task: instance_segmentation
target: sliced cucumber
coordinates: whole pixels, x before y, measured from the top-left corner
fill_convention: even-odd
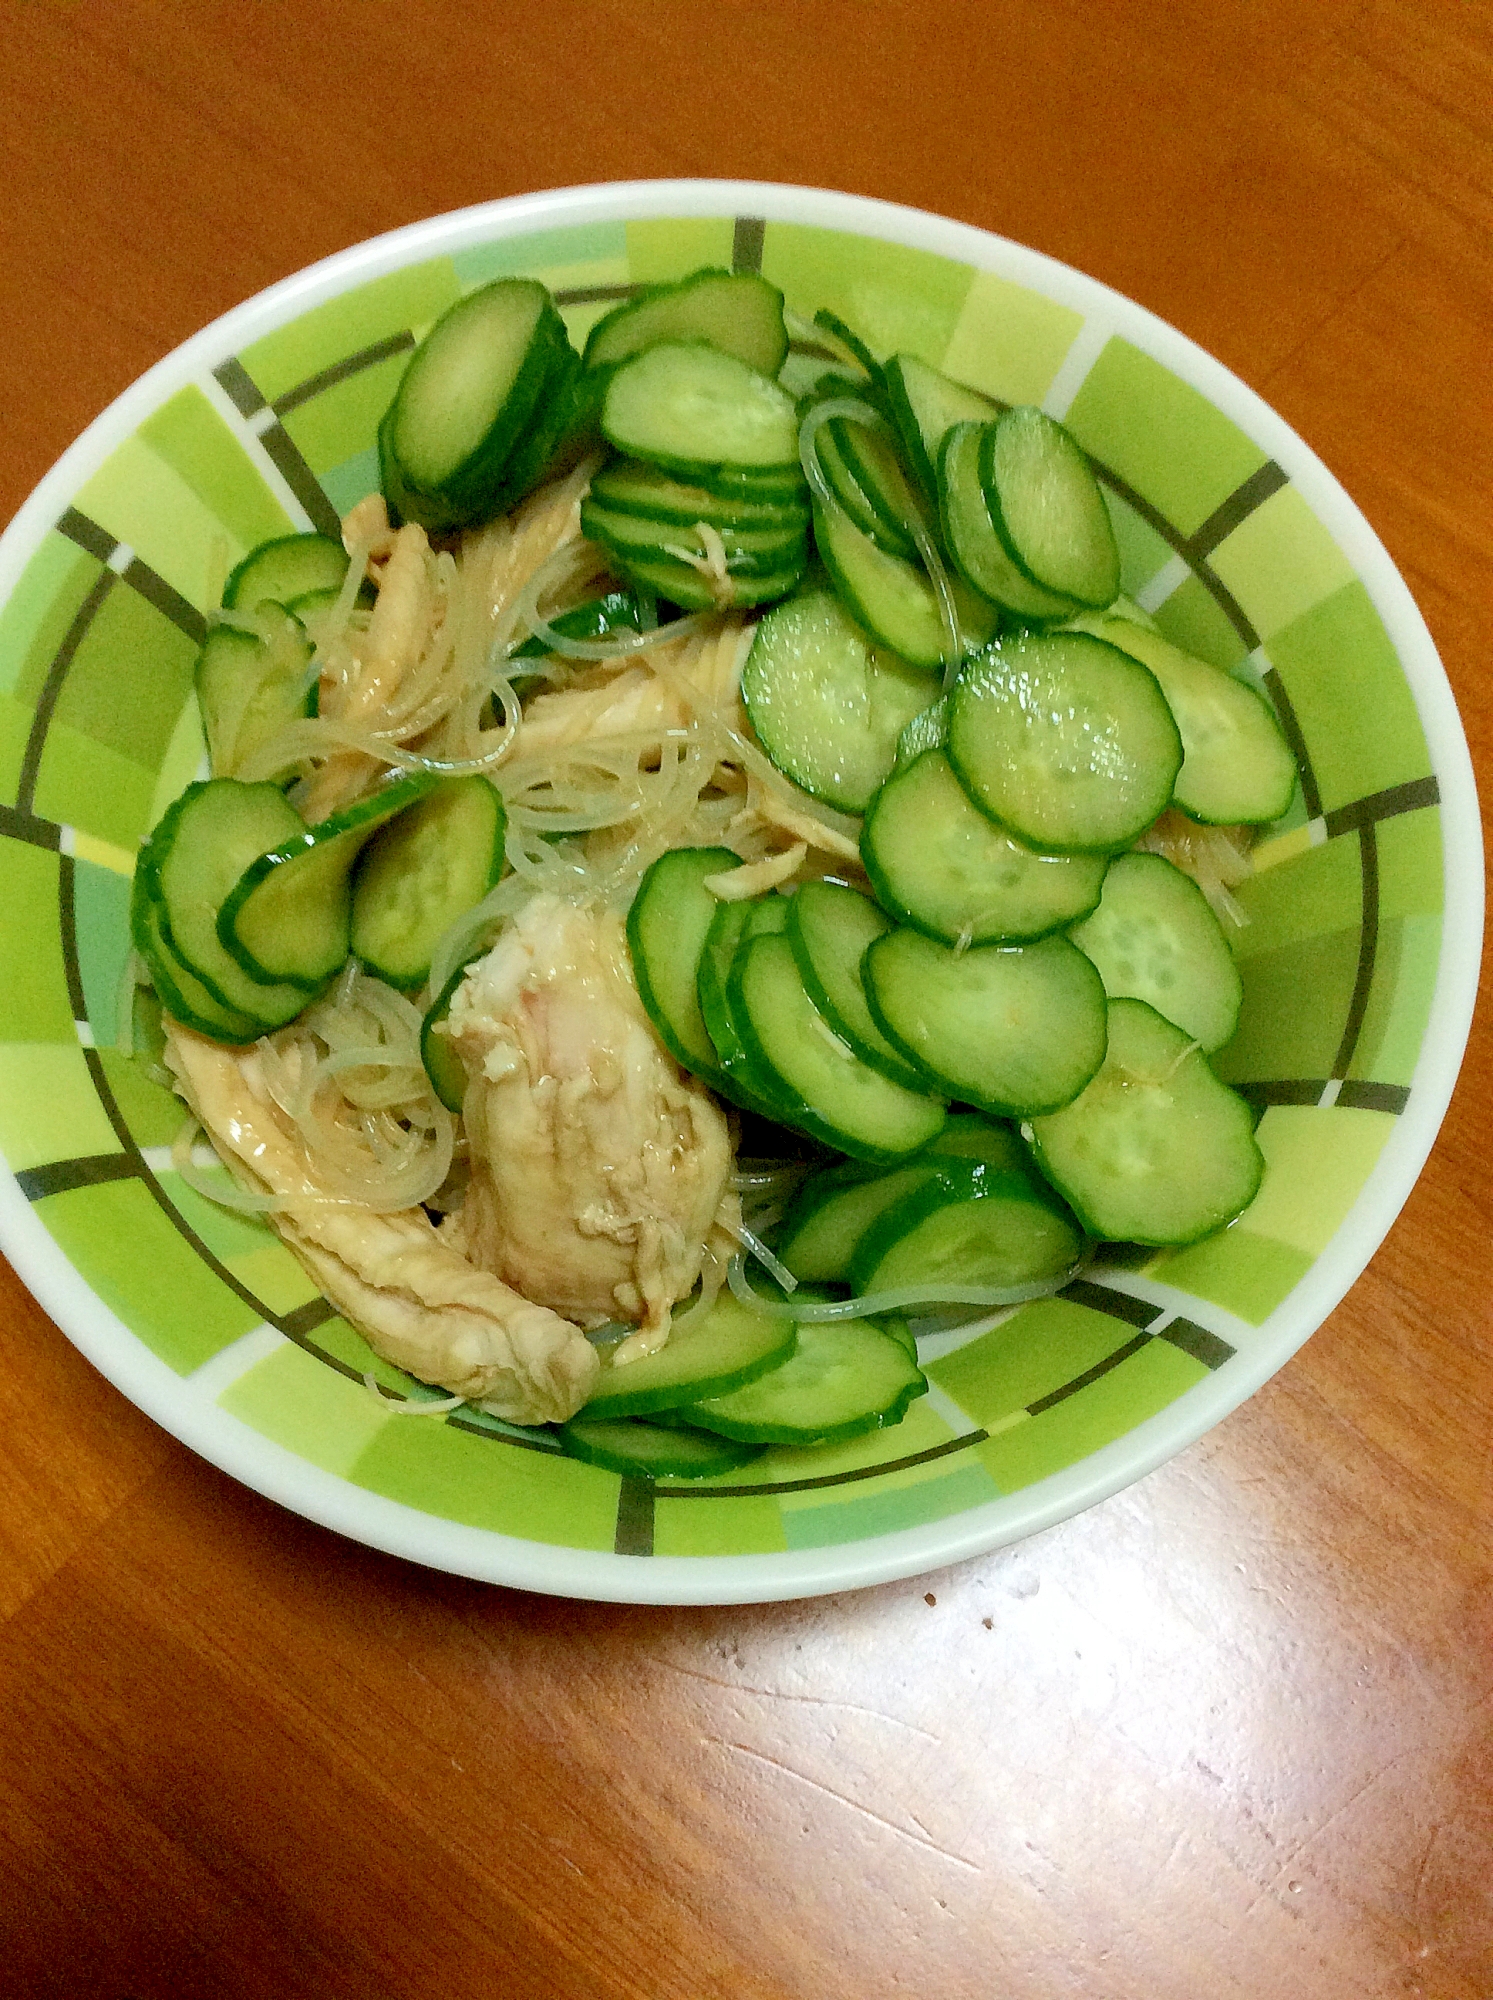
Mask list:
[[[404,991],[423,986],[430,975],[432,954],[444,933],[494,886],[503,871],[506,816],[501,794],[481,773],[446,778],[378,829],[358,854],[353,880],[350,950],[368,970]]]
[[[421,1059],[430,1083],[441,1103],[454,1113],[461,1113],[469,1078],[465,1066],[444,1029],[454,994],[476,961],[472,960],[454,969],[423,1018],[420,1035]]]
[[[879,385],[882,372],[881,367],[866,344],[845,321],[828,308],[818,308],[814,315],[814,325],[836,342],[864,373],[872,387]]]
[[[899,1159],[927,1144],[944,1122],[944,1104],[932,1095],[909,1090],[862,1062],[829,1027],[810,1001],[787,937],[771,936],[747,940],[733,959],[728,988],[732,1016],[751,1060],[775,1079],[779,1090],[792,1103],[790,1121],[853,1157],[875,1161]]]
[[[794,1354],[770,1374],[744,1388],[688,1406],[688,1421],[740,1441],[803,1446],[841,1441],[899,1422],[911,1401],[926,1392],[928,1383],[900,1340],[864,1320],[803,1324]]]
[[[911,1068],[881,1032],[870,1011],[860,973],[861,962],[869,944],[892,928],[891,919],[869,898],[850,888],[824,880],[803,883],[789,901],[787,932],[809,999],[831,1028],[865,1063],[907,1088],[922,1091],[924,1078]]]
[[[263,603],[254,612],[257,634],[224,624],[209,629],[195,667],[195,686],[208,748],[210,768],[215,776],[229,776],[291,721],[315,713],[317,686],[311,674],[313,647],[299,619],[279,604]]]
[[[708,571],[669,553],[647,555],[637,552],[623,556],[612,550],[613,557],[639,589],[686,610],[748,609],[760,604],[772,603],[788,595],[801,582],[807,562],[807,542],[800,539],[790,565],[758,574],[735,570],[723,581]]]
[[[1082,1232],[1062,1202],[1026,1168],[994,1173],[981,1163],[949,1160],[875,1215],[856,1246],[848,1279],[856,1294],[934,1284],[1012,1287],[1049,1281],[1070,1271],[1083,1249]]]
[[[1028,1153],[1014,1125],[1004,1121],[993,1120],[975,1112],[951,1113],[943,1129],[927,1150],[931,1156],[944,1156],[981,1162],[995,1171],[1031,1171]]]
[[[658,467],[622,457],[604,466],[592,479],[588,498],[611,514],[629,514],[642,519],[690,527],[702,521],[723,530],[808,528],[808,507],[802,495],[788,487],[761,496],[747,491],[728,496],[677,478]]]
[[[744,1385],[782,1364],[794,1351],[797,1337],[791,1319],[755,1312],[742,1305],[730,1292],[724,1290],[704,1318],[656,1351],[622,1366],[607,1362],[583,1411],[586,1421],[643,1415],[688,1404]]]
[[[222,594],[223,607],[252,611],[269,601],[283,606],[311,592],[340,591],[350,561],[341,543],[320,533],[310,532],[274,538],[258,545],[231,571]]]
[[[564,637],[590,639],[606,636],[615,632],[637,631],[640,627],[640,614],[637,597],[631,590],[614,590],[584,602],[545,621],[549,626]],[[547,657],[551,650],[547,640],[534,633],[509,655],[511,660]]]
[[[768,376],[775,376],[787,358],[788,346],[781,292],[759,275],[704,268],[675,283],[656,287],[610,311],[592,327],[583,358],[587,369],[609,367],[661,342],[703,342]]]
[[[662,521],[603,507],[589,496],[582,503],[580,519],[583,534],[609,550],[627,568],[636,561],[655,562],[661,559],[688,564],[693,568],[707,564],[710,554],[700,525]],[[728,525],[702,524],[721,543],[728,575],[733,579],[766,577],[788,570],[803,570],[807,561],[807,524],[803,518],[785,514],[764,526],[740,528]]]
[[[1196,1241],[1233,1220],[1253,1200],[1264,1170],[1250,1107],[1216,1077],[1196,1042],[1140,1000],[1118,999],[1109,1003],[1108,1052],[1102,1067],[1081,1094],[1063,1110],[1032,1119],[1034,1153],[1044,1175],[1062,1193],[1095,1237],[1149,1244],[1180,1244]]]
[[[511,447],[489,494],[483,501],[483,516],[489,518],[512,509],[540,484],[572,465],[597,445],[594,411],[586,408],[579,392],[580,357],[567,345],[555,355],[527,424]]]
[[[936,499],[939,485],[937,470],[943,440],[956,423],[969,422],[979,425],[996,419],[1001,406],[988,397],[952,379],[911,354],[897,354],[886,364],[883,374],[887,399],[907,457],[930,500]]]
[[[1212,1053],[1223,1047],[1235,1032],[1242,1000],[1242,980],[1227,939],[1199,885],[1159,854],[1131,853],[1117,857],[1110,865],[1097,910],[1068,934],[1098,968],[1108,997],[1142,999]]]
[[[796,456],[793,463],[774,466],[750,467],[727,464],[707,466],[691,475],[691,482],[701,486],[721,500],[733,505],[746,501],[768,500],[782,506],[806,507],[808,503],[808,486]]]
[[[433,790],[441,781],[433,774],[417,772],[406,775],[321,822],[284,840],[245,867],[218,911],[216,932],[223,947],[253,979],[284,980],[310,994],[319,991],[345,963],[350,949],[353,868],[362,849],[380,827]]]
[[[451,306],[425,336],[409,362],[386,418],[385,455],[397,472],[395,499],[399,514],[436,530],[477,521],[501,509],[507,463],[547,390],[569,375],[565,326],[546,287],[532,279],[505,278],[480,288]]]
[[[719,903],[708,928],[698,964],[696,992],[702,1020],[716,1052],[720,1072],[715,1084],[740,1105],[781,1123],[791,1109],[791,1101],[782,1091],[774,1076],[752,1057],[742,1037],[731,1002],[728,979],[737,950],[751,936],[776,934],[787,927],[788,900],[773,893],[751,900]]]
[[[1090,607],[1110,605],[1119,590],[1120,560],[1109,514],[1088,460],[1067,429],[1036,407],[1023,406],[1006,411],[983,435],[979,470],[993,522],[1012,561],[1033,583]]]
[[[815,433],[815,450],[819,466],[833,494],[857,528],[889,553],[911,560],[916,559],[916,544],[903,523],[889,524],[861,483],[839,441],[839,427],[832,421],[825,421]],[[831,387],[829,394],[843,394],[844,390]]]
[[[1125,617],[1085,616],[1072,624],[1122,649],[1152,671],[1171,710],[1182,741],[1184,756],[1171,802],[1195,820],[1215,824],[1267,823],[1282,816],[1289,807],[1298,780],[1294,758],[1276,719],[1262,695],[1224,672],[1172,645],[1159,634]]]
[[[893,768],[899,772],[929,749],[943,750],[947,737],[947,700],[941,696],[911,719],[898,737]]]
[[[740,471],[791,471],[796,467],[797,427],[794,401],[772,379],[732,356],[702,345],[663,343],[650,347],[619,366],[608,384],[602,410],[602,428],[609,442],[625,453],[687,476],[727,467]]]
[[[941,749],[930,749],[888,779],[868,811],[860,840],[863,863],[881,904],[918,930],[949,943],[975,944],[1036,938],[1069,925],[1096,908],[1108,861],[1106,855],[1045,855],[1024,844],[971,804]]]
[[[928,674],[867,638],[831,591],[807,589],[771,610],[761,619],[742,675],[741,696],[753,728],[775,765],[807,792],[849,813],[862,813],[893,763],[897,738],[909,719],[927,704]]]
[[[1019,570],[995,524],[980,475],[982,445],[989,427],[965,422],[954,426],[944,439],[937,465],[940,516],[945,544],[961,576],[988,601],[1001,606],[1024,623],[1064,618],[1076,608],[1074,599],[1045,588]]]
[[[1159,815],[1169,801],[1182,757],[1181,739],[1155,677],[1127,653],[1085,633],[1062,632],[1008,639],[964,667],[949,698],[947,755],[962,785],[979,808],[1032,846],[1058,852],[1112,852],[1129,844]]]
[[[760,1455],[764,1447],[747,1444],[697,1428],[666,1426],[628,1419],[598,1420],[581,1416],[561,1426],[558,1433],[567,1456],[626,1477],[696,1479],[739,1469]]]
[[[843,511],[814,506],[815,545],[839,592],[854,617],[873,636],[913,666],[933,670],[943,665],[947,642],[937,594],[925,571],[883,550],[859,530]],[[968,654],[988,644],[998,630],[998,614],[956,579],[950,579],[962,651]]]
[[[847,489],[859,494],[868,519],[859,523],[882,548],[909,561],[916,560],[917,545],[914,522],[928,535],[936,535],[936,521],[912,478],[904,469],[889,434],[877,427],[843,417],[828,420],[820,435],[828,432]]]
[[[215,779],[191,785],[169,808],[143,848],[138,865],[147,890],[159,899],[165,937],[174,953],[226,1010],[256,1021],[262,1034],[284,1024],[305,1008],[308,993],[295,983],[283,984],[251,975],[221,944],[217,927],[221,907],[245,869],[268,850],[304,833],[304,821],[275,786],[267,783],[248,785],[231,779]]]
[[[165,1014],[215,1041],[242,1046],[257,1039],[266,1029],[256,1017],[225,1006],[196,976],[175,951],[166,932],[162,907],[143,857],[135,872],[131,902],[131,940],[149,971],[157,1000]]]
[[[721,1074],[718,1053],[700,1009],[698,990],[701,960],[711,925],[724,906],[705,886],[706,879],[739,866],[739,857],[728,848],[678,848],[663,854],[645,873],[628,914],[627,933],[635,979],[644,1008],[664,1044],[678,1062],[708,1083],[717,1084]]]
[[[1091,962],[1063,937],[1051,937],[1020,947],[984,946],[961,953],[905,928],[891,933],[868,948],[863,971],[873,1012],[890,1039],[941,1088],[957,1099],[1002,1116],[1027,1118],[1070,1102],[1100,1067],[1105,1048],[1105,999],[1102,982]]]
[[[877,1216],[915,1188],[939,1175],[938,1164],[922,1155],[907,1164],[878,1174],[851,1165],[827,1169],[810,1177],[785,1215],[775,1253],[800,1280],[848,1284],[856,1246]]]

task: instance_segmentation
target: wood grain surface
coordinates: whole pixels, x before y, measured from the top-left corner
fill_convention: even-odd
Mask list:
[[[6,1272],[0,1386],[0,1993],[122,2000],[823,1996],[868,2000],[1485,2000],[1493,1993],[1493,1147],[1493,1032],[1484,1005],[1440,1143],[1369,1272],[1294,1361],[1221,1428],[1133,1489],[1027,1544],[918,1581],[788,1606],[659,1612],[547,1601],[429,1574],[304,1524],[192,1458],[99,1379]],[[548,185],[664,175],[742,176],[841,187],[934,209],[1034,245],[1129,293],[1209,348],[1279,409],[1351,490],[1410,583],[1441,650],[1485,786],[1493,783],[1493,38],[1480,0],[1107,0],[711,4],[711,0],[448,7],[422,0],[7,3],[0,10],[5,516],[105,402],[188,333],[262,286],[360,238],[469,202]]]

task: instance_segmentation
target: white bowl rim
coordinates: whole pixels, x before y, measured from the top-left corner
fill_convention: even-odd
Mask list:
[[[1231,1365],[1100,1451],[1019,1492],[925,1525],[829,1548],[744,1556],[645,1558],[552,1546],[453,1523],[375,1494],[303,1460],[191,1391],[190,1382],[159,1361],[89,1288],[34,1213],[11,1172],[0,1167],[0,1250],[69,1340],[134,1404],[191,1449],[248,1487],[349,1538],[440,1570],[542,1593],[603,1601],[669,1604],[753,1602],[817,1595],[925,1573],[1028,1537],[1114,1494],[1197,1440],[1275,1373],[1337,1305],[1387,1235],[1431,1151],[1457,1079],[1476,1001],[1483,925],[1482,835],[1472,763],[1452,693],[1424,620],[1382,543],[1337,480],[1291,427],[1224,365],[1145,307],[1061,262],[969,224],[869,197],[779,183],[688,179],[589,184],[505,197],[407,225],[333,254],[251,297],[190,337],[129,386],[85,430],[43,478],[0,537],[0,602],[4,602],[44,534],[89,474],[174,390],[198,372],[345,290],[414,261],[541,230],[662,217],[750,216],[882,238],[1014,278],[1088,316],[1101,306],[1114,329],[1193,385],[1277,460],[1351,562],[1390,634],[1415,698],[1441,795],[1445,901],[1437,982],[1407,1105],[1346,1220],[1297,1286],[1256,1333],[1251,1366]]]

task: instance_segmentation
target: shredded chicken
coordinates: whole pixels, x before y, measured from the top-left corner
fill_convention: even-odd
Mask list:
[[[424,529],[414,524],[403,526],[394,536],[366,633],[343,649],[340,671],[323,672],[319,712],[335,720],[356,725],[374,724],[390,704],[405,676],[424,650],[443,611],[434,587],[429,543]],[[298,807],[309,824],[362,795],[387,767],[367,751],[344,749],[331,754],[307,782]]]
[[[694,1288],[711,1237],[740,1223],[737,1199],[730,1191],[731,1145],[725,1117],[708,1093],[676,1065],[658,1041],[637,995],[621,916],[568,903],[547,893],[536,895],[453,997],[448,1028],[471,1079],[462,1110],[471,1152],[471,1183],[465,1205],[445,1227],[473,1260],[525,1294],[592,1328],[619,1319],[640,1324],[618,1360],[651,1350],[667,1340],[672,1305]]]
[[[747,803],[731,822],[730,832],[736,836],[757,832],[773,835],[787,833],[795,841],[833,857],[859,866],[860,856],[858,844],[850,835],[830,826],[806,810],[802,810],[751,772],[747,780]]]
[[[543,1305],[532,1302],[468,1259],[418,1208],[385,1215],[333,1200],[318,1183],[302,1142],[267,1091],[256,1050],[230,1050],[168,1020],[165,1056],[186,1098],[221,1155],[235,1172],[282,1199],[271,1220],[326,1296],[390,1363],[521,1425],[564,1420],[579,1408],[594,1387],[599,1367],[597,1354],[578,1327]]]
[[[720,901],[744,901],[776,888],[794,877],[807,857],[807,844],[801,841],[789,848],[754,862],[703,878],[703,886]]]
[[[372,493],[356,504],[342,520],[342,544],[351,558],[363,551],[371,564],[385,563],[393,552],[396,534],[390,522],[387,503],[382,493]]]
[[[599,670],[582,684],[556,692],[536,695],[526,704],[518,753],[520,759],[540,758],[566,748],[611,737],[657,731],[660,737],[683,728],[697,709],[730,709],[733,726],[741,726],[735,697],[740,673],[735,646],[712,639],[703,645],[687,640],[668,642],[650,650],[644,662]]]

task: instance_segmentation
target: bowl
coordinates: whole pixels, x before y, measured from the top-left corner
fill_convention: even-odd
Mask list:
[[[865,199],[782,186],[683,180],[567,189],[504,200],[414,225],[332,257],[233,310],[162,361],[107,409],[46,477],[0,541],[0,615],[9,737],[0,865],[9,975],[0,999],[0,1246],[65,1334],[125,1395],[194,1450],[258,1492],[359,1541],[439,1568],[532,1590],[616,1601],[722,1602],[803,1596],[925,1571],[1030,1534],[1111,1495],[1200,1437],[1276,1371],[1332,1310],[1381,1242],[1422,1166],[1448,1102],[1471,1018],[1481,933],[1480,830],[1470,764],[1450,690],[1409,593],[1363,516],[1300,439],[1225,368],[1139,306],[1039,254],[949,220]],[[1123,586],[1176,642],[1265,689],[1295,749],[1300,782],[1289,814],[1260,833],[1238,941],[1245,1009],[1220,1070],[1259,1109],[1264,1185],[1234,1226],[1187,1249],[1107,1254],[1061,1296],[923,1344],[931,1388],[898,1428],[817,1452],[773,1450],[742,1472],[691,1485],[620,1479],[467,1412],[412,1422],[366,1391],[371,1354],[267,1229],[204,1202],[170,1166],[181,1108],[117,1050],[130,880],[139,842],[203,756],[190,678],[213,579],[257,541],[293,527],[326,526],[376,484],[375,428],[418,335],[461,292],[501,274],[534,274],[551,287],[575,336],[632,288],[711,264],[762,270],[803,314],[829,306],[878,352],[909,351],[999,399],[1039,403],[1070,426],[1098,467],[1123,553]]]

